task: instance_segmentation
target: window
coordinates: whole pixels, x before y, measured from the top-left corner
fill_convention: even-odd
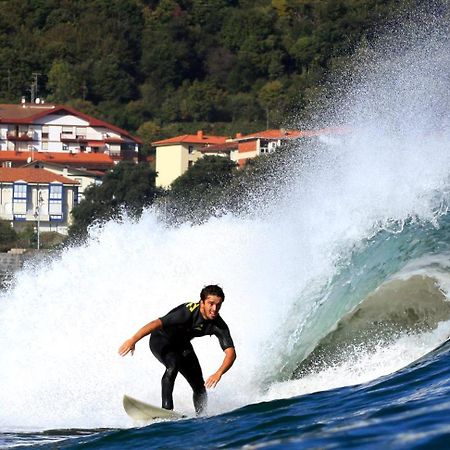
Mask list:
[[[71,126],[63,126],[62,129],[62,133],[67,134],[73,134],[73,127]]]
[[[27,211],[27,193],[28,187],[26,183],[22,183],[14,183],[13,188],[13,212],[15,220],[25,220],[25,215]]]
[[[61,200],[62,198],[62,188],[63,188],[62,184],[50,184],[50,188],[49,197],[50,200]]]
[[[83,199],[83,195],[78,187],[76,187],[74,188],[73,199],[73,206],[75,206],[79,204],[82,200]],[[82,179],[76,178],[74,179],[79,182],[81,187],[81,185]]]
[[[85,127],[76,127],[76,134],[77,138],[86,138],[86,134],[87,130]]]
[[[194,146],[190,145],[188,147],[188,153],[191,154],[194,150]]]
[[[15,202],[26,202],[27,198],[27,184],[25,183],[14,183],[14,190],[13,197]]]
[[[49,127],[46,125],[45,124],[42,128],[42,140],[48,140],[49,138]]]
[[[62,208],[63,188],[62,184],[49,184],[49,210],[50,220],[62,220]]]

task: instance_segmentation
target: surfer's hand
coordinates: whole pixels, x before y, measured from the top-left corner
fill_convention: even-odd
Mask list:
[[[205,385],[206,388],[214,388],[220,380],[221,378],[221,374],[217,372],[216,373],[212,375],[206,380]]]
[[[118,351],[121,356],[125,356],[126,355],[131,351],[132,356],[134,353],[135,348],[135,344],[132,339],[128,339],[120,346],[119,351]]]

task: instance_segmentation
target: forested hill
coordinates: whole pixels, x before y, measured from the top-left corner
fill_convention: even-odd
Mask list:
[[[381,27],[395,18],[408,0],[102,0],[2,0],[0,11],[0,101],[16,103],[25,95],[29,102],[31,95],[55,102],[68,104],[139,134],[148,140],[202,128],[210,132],[229,134],[279,126],[292,111],[300,111],[321,90],[320,83],[329,70],[351,54],[362,40],[369,42]]]

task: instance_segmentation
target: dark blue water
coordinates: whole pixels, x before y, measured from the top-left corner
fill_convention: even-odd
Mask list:
[[[28,448],[89,449],[137,449],[160,448],[170,449],[251,448],[284,449],[379,448],[416,449],[449,448],[450,441],[450,342],[445,342],[405,367],[366,383],[321,391],[303,395],[256,403],[221,415],[150,424],[146,426],[124,429],[88,429],[48,430],[40,432],[5,432],[0,435],[0,447]],[[444,215],[438,225],[410,223],[405,225],[400,233],[394,234],[384,231],[361,245],[327,288],[332,299],[355,297],[360,304],[367,302],[367,293],[394,275],[400,273],[411,260],[420,261],[425,256],[432,260],[420,265],[420,273],[432,276],[437,266],[445,273],[450,240],[449,215]],[[431,302],[436,293],[431,291],[429,297],[411,299],[411,308]],[[324,361],[322,367],[315,367],[316,373],[309,371],[305,382],[329,368],[330,362]],[[343,279],[351,279],[352,291],[342,291]],[[346,329],[355,328],[355,320],[351,314],[345,323]],[[359,343],[358,352],[372,344],[366,337]],[[384,346],[392,345],[399,336],[389,334]],[[415,329],[405,334],[417,336],[424,330]],[[402,355],[391,351],[389,357],[402,359]],[[438,318],[445,322],[447,317],[440,317],[444,310],[438,309]],[[302,383],[302,372],[298,381],[291,377],[291,383]],[[403,288],[396,292],[399,298],[405,295]],[[386,301],[383,293],[375,301]],[[420,322],[407,322],[410,328]],[[418,274],[417,268],[405,272]],[[364,267],[366,271],[356,271],[356,267]],[[355,341],[356,335],[352,333],[349,339]],[[334,341],[344,338],[334,335]]]
[[[445,343],[441,347],[410,366],[396,373],[366,384],[348,387],[287,399],[251,405],[220,416],[154,424],[145,427],[124,430],[82,431],[49,431],[42,435],[12,434],[9,439],[17,445],[21,440],[25,445],[27,440],[34,441],[33,448],[90,449],[130,449],[169,448],[175,449],[194,448],[202,449],[217,448],[263,448],[267,449],[284,448],[300,449],[313,448],[329,449],[336,448],[356,448],[377,449],[381,448],[416,449],[449,448],[450,438],[450,343]],[[9,437],[3,434],[2,441],[6,444]],[[49,443],[50,439],[58,439],[58,443]]]

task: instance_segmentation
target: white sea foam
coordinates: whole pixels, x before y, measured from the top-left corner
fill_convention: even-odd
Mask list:
[[[243,219],[229,215],[200,225],[168,229],[159,224],[154,213],[148,210],[139,222],[110,223],[92,231],[88,245],[68,250],[59,258],[43,267],[25,269],[17,275],[15,286],[0,298],[0,406],[0,429],[132,426],[122,411],[121,398],[123,392],[158,404],[163,367],[151,356],[146,339],[139,343],[134,357],[119,358],[117,347],[142,325],[184,301],[196,299],[203,285],[218,282],[227,293],[222,315],[230,326],[237,348],[238,360],[210,397],[210,412],[215,413],[268,398],[296,395],[369,380],[399,368],[418,357],[442,338],[439,329],[429,337],[410,337],[372,355],[359,354],[347,364],[327,370],[303,380],[267,385],[267,374],[280,372],[287,358],[295,358],[304,327],[321,308],[315,295],[333,277],[336,262],[344,259],[357,244],[383,227],[391,230],[408,219],[435,221],[437,211],[445,213],[450,169],[449,133],[442,115],[442,99],[450,92],[445,82],[448,71],[448,48],[435,35],[407,51],[367,69],[369,81],[358,88],[341,110],[347,124],[353,125],[353,133],[326,142],[286,176],[292,177],[286,193],[266,210],[263,218]],[[206,376],[219,366],[223,355],[214,337],[193,341]],[[186,382],[180,377],[175,386],[175,406],[182,412],[192,413],[191,396]],[[317,336],[325,331],[317,328]]]

